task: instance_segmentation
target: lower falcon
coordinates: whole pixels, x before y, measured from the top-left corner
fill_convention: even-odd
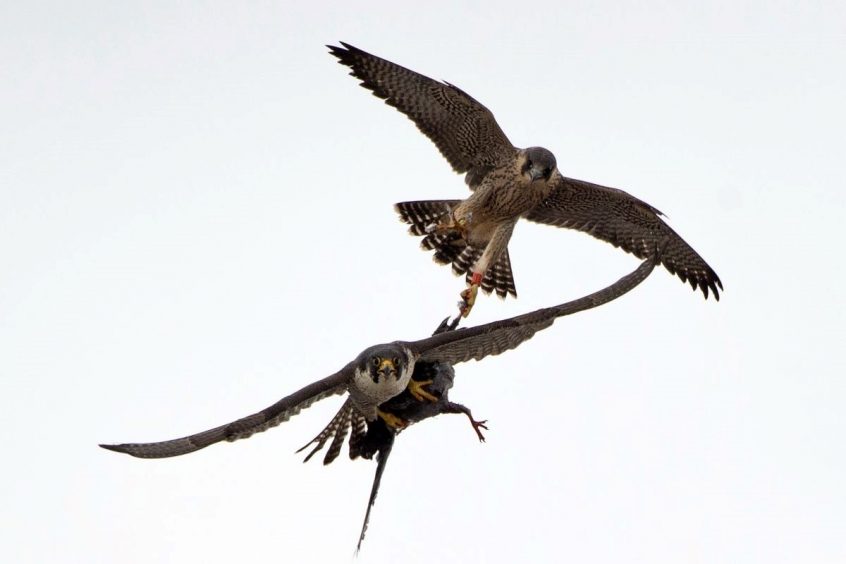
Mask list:
[[[473,359],[478,360],[510,350],[533,337],[535,333],[551,326],[558,317],[593,308],[616,299],[634,288],[650,274],[662,254],[656,247],[651,258],[644,261],[637,269],[605,289],[567,303],[479,326],[440,333],[424,339],[410,342],[398,341],[365,349],[356,359],[334,374],[310,384],[261,411],[227,424],[185,437],[161,442],[99,445],[104,448],[142,458],[165,458],[190,453],[222,441],[236,441],[276,426],[320,400],[348,392],[353,410],[368,422],[381,418],[392,428],[401,428],[406,423],[397,416],[381,411],[379,406],[407,388],[417,400],[437,400],[424,389],[430,382],[410,379],[416,362],[439,362],[453,365]]]

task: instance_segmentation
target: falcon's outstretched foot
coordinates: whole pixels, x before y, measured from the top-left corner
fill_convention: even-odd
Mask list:
[[[437,402],[439,398],[427,391],[424,387],[433,383],[432,379],[420,381],[414,380],[413,378],[408,381],[407,389],[412,396],[419,401]]]
[[[467,238],[468,222],[466,218],[456,219],[451,213],[448,220],[443,219],[436,223],[432,223],[426,226],[425,230],[427,234],[431,234],[444,235],[448,236],[452,243],[465,242]]]
[[[401,429],[405,428],[408,424],[406,421],[395,415],[391,413],[383,411],[377,408],[377,416],[382,419],[389,428],[394,430]]]
[[[459,309],[461,317],[466,318],[469,314],[475,302],[479,288],[482,282],[483,275],[481,273],[473,272],[470,285],[465,290],[461,292],[460,296],[462,301],[459,304]]]

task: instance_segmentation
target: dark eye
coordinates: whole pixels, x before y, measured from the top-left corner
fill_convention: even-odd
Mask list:
[[[398,367],[400,366],[400,359],[397,357],[396,356],[393,360],[395,366]]]
[[[374,367],[378,367],[380,365],[381,361],[382,360],[378,357],[373,357],[371,361]]]
[[[552,171],[551,170],[550,168],[545,168],[544,171],[544,175],[545,177],[549,177],[550,176]]]
[[[533,165],[532,161],[531,159],[527,159],[527,163],[526,164],[527,168],[531,168]]]

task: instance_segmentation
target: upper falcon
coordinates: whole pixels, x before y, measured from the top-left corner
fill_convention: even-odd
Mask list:
[[[508,293],[516,296],[507,247],[514,225],[520,217],[536,222],[580,230],[612,244],[640,258],[651,256],[657,244],[667,239],[660,261],[668,270],[708,297],[710,290],[718,301],[722,284],[717,274],[692,248],[661,219],[659,210],[621,190],[565,177],[560,173],[554,154],[542,147],[518,148],[512,145],[487,108],[454,85],[437,81],[342,42],[340,46],[328,46],[332,54],[353,70],[350,74],[361,80],[361,85],[410,118],[437,147],[456,172],[463,173],[472,193],[467,199],[405,202],[395,205],[402,219],[411,225],[410,232],[424,237],[423,248],[435,250],[435,261],[451,265],[457,274],[465,274],[470,286],[462,295],[465,300],[464,314],[468,313],[480,285],[487,293],[494,289],[502,298]]]

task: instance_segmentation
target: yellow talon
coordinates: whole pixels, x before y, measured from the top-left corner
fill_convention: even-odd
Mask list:
[[[460,313],[462,317],[466,318],[469,314],[475,302],[478,292],[479,285],[475,284],[471,284],[468,288],[461,292],[462,301],[459,305]]]
[[[426,231],[429,233],[436,233],[440,235],[452,235],[454,238],[453,243],[466,240],[467,230],[467,218],[455,219],[452,215],[449,220],[427,226]]]
[[[407,422],[395,415],[381,410],[377,408],[377,416],[382,419],[386,423],[389,428],[394,429],[401,429],[407,426]]]
[[[433,380],[418,381],[410,379],[407,387],[412,396],[420,402],[427,400],[431,402],[436,402],[440,399],[423,388],[423,387],[433,383]]]

